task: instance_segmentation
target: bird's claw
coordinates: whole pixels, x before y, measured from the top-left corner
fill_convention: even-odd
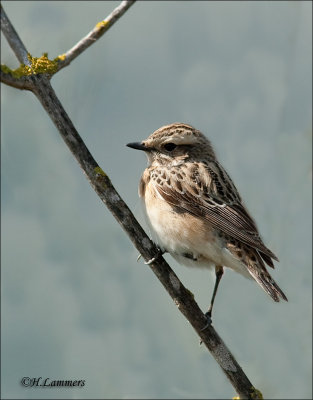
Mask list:
[[[209,311],[204,314],[206,318],[206,322],[205,326],[201,329],[201,332],[208,328],[208,327],[212,325],[212,322],[211,311]],[[202,340],[200,340],[200,345],[202,344]]]
[[[151,259],[144,263],[144,264],[149,265],[150,265],[155,262],[158,258],[162,256],[165,252],[163,251],[158,247],[158,249],[156,255]]]
[[[202,331],[203,331],[208,328],[208,327],[212,325],[212,321],[211,312],[209,311],[205,313],[205,316],[207,321],[205,325],[201,330]]]

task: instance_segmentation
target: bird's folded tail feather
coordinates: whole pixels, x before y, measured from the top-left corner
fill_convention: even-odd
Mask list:
[[[269,294],[274,301],[278,302],[282,299],[288,301],[286,296],[276,283],[268,272],[261,257],[257,251],[255,251],[255,255],[257,259],[257,262],[247,262],[246,265],[250,274],[257,282],[262,288],[265,292]]]

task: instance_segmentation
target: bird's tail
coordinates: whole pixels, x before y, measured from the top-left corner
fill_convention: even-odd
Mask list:
[[[282,299],[288,301],[286,296],[273,279],[266,269],[264,262],[258,252],[255,250],[254,254],[257,261],[252,261],[251,258],[247,260],[246,265],[250,274],[257,282],[262,288],[265,292],[269,294],[274,301],[278,302]]]

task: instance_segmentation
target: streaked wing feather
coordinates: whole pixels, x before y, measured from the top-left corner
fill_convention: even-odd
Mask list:
[[[258,250],[266,263],[273,267],[272,258],[278,261],[277,257],[265,246],[260,237],[255,223],[239,200],[239,195],[235,201],[230,201],[215,190],[213,184],[207,184],[212,180],[205,176],[198,175],[197,189],[202,188],[199,196],[194,195],[190,189],[190,180],[181,180],[180,182],[182,187],[181,191],[176,190],[164,180],[161,184],[156,181],[154,181],[157,190],[163,198],[177,209],[183,212],[188,212],[195,216],[204,218],[212,225],[226,234]],[[199,179],[201,179],[201,183],[199,186]],[[232,181],[231,186],[234,187]]]

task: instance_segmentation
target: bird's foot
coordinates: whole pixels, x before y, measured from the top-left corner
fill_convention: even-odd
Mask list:
[[[202,331],[203,331],[208,328],[208,327],[212,325],[212,318],[211,311],[209,311],[205,313],[205,316],[207,321],[205,325],[201,330]]]
[[[158,247],[157,248],[157,252],[155,256],[151,259],[149,261],[145,262],[146,265],[150,265],[154,262],[166,252],[162,250]]]
[[[212,320],[211,311],[209,311],[204,314],[206,318],[206,321],[207,319],[205,326],[200,330],[203,331],[208,328],[208,327],[212,325]],[[200,340],[200,345],[202,344],[202,340]]]

